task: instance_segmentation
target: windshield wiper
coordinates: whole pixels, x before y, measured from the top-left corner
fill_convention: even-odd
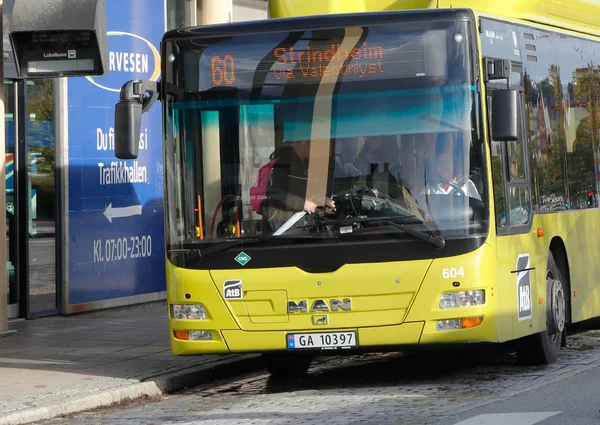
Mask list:
[[[412,215],[404,215],[400,216],[396,215],[392,216],[352,217],[341,219],[336,218],[332,219],[325,217],[321,224],[340,224],[361,223],[365,223],[381,221],[387,221],[392,220],[395,222],[401,222],[401,224],[423,224],[423,221],[416,216],[411,214]]]
[[[338,239],[335,237],[317,234],[315,235],[288,235],[275,237],[271,236],[265,236],[258,238],[234,239],[215,241],[212,245],[202,248],[188,247],[190,248],[179,248],[169,249],[167,253],[185,253],[190,259],[206,257],[211,255],[240,245],[249,244],[262,244],[270,242],[268,241],[296,240],[303,239],[307,240],[316,239]]]
[[[210,246],[203,248],[185,248],[169,249],[167,253],[183,253],[193,258],[201,257],[205,257],[215,253],[221,252],[230,248],[240,245],[248,243],[256,243],[262,240],[258,238],[253,238],[251,239],[246,239],[224,240],[217,242]]]
[[[433,244],[439,248],[443,248],[445,245],[445,240],[442,236],[437,236],[408,227],[405,225],[396,223],[392,220],[382,220],[383,222],[401,230],[408,234],[409,234],[426,242]]]
[[[404,216],[391,216],[369,217],[359,217],[343,219],[324,219],[320,222],[310,226],[313,227],[321,225],[336,224],[371,223],[369,222],[382,222],[401,230],[410,235],[441,248],[445,247],[445,240],[443,237],[420,231],[407,226],[409,224],[423,224],[424,222],[415,215],[408,215]]]

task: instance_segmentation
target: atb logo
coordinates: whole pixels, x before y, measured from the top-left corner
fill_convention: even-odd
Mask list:
[[[242,299],[242,280],[229,280],[224,282],[224,299]]]
[[[531,270],[529,254],[522,254],[518,256],[516,266],[517,285],[518,309],[518,319],[519,321],[531,319],[532,315],[532,304],[531,283],[530,270]]]

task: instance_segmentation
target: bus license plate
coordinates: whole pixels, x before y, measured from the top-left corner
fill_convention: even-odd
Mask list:
[[[355,347],[357,346],[356,339],[356,331],[348,331],[346,332],[311,333],[291,334],[287,334],[287,345],[288,349],[313,349],[317,348],[324,349],[340,349]]]

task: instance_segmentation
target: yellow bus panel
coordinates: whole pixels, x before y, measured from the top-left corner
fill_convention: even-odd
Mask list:
[[[327,14],[349,13],[438,8],[469,8],[485,13],[510,18],[530,21],[580,31],[592,34],[600,34],[600,0],[497,0],[491,1],[473,0],[306,0],[269,0],[269,17],[274,18],[280,18]]]
[[[356,330],[360,346],[474,342],[478,341],[499,342],[543,330],[544,308],[534,305],[532,318],[522,329],[516,330],[517,315],[516,276],[511,273],[515,266],[508,265],[497,273],[495,252],[487,243],[478,249],[463,255],[432,260],[346,265],[331,273],[311,274],[294,267],[273,269],[219,270],[210,271],[181,269],[167,263],[169,304],[202,304],[206,310],[206,320],[179,320],[171,317],[173,351],[178,354],[279,350],[285,349],[285,335],[289,332],[310,332]],[[440,309],[440,298],[445,292],[485,290],[485,305]],[[436,330],[437,321],[450,319],[480,320],[471,329]],[[212,341],[180,341],[174,333],[179,330],[208,331],[212,333]],[[243,290],[239,299],[225,300],[225,282],[233,279],[241,281]],[[290,302],[297,307],[304,311],[290,311]],[[503,281],[499,289],[498,276]],[[535,273],[530,276],[535,282]]]

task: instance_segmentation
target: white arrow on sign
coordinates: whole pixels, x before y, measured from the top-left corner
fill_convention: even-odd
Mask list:
[[[142,215],[142,205],[137,205],[126,207],[113,208],[111,202],[104,211],[104,215],[108,220],[108,221],[112,223],[113,218],[119,218],[130,217],[136,215]]]

